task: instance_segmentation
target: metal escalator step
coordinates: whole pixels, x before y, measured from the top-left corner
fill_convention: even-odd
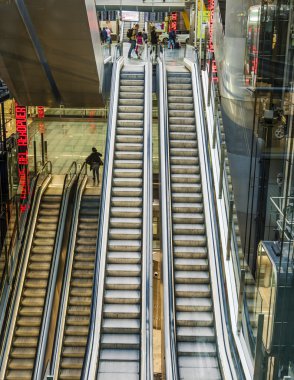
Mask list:
[[[103,320],[102,325],[102,332],[105,333],[113,333],[111,334],[118,333],[129,334],[140,333],[140,320],[138,319],[120,319],[116,318],[112,319],[108,318]]]
[[[187,194],[187,196],[190,196],[190,193],[196,193],[200,195],[202,198],[202,188],[201,184],[181,183],[172,183],[172,197],[176,196],[177,192],[178,193],[182,194],[183,193]]]
[[[69,347],[64,347],[64,349],[62,351],[62,356],[65,357],[83,358],[84,358],[85,350],[85,348],[83,347],[67,346]]]
[[[33,243],[34,246],[49,246],[53,247],[54,245],[54,239],[48,238],[44,239],[38,238],[34,238]]]
[[[83,359],[77,358],[63,358],[63,360],[61,362],[61,368],[64,369],[82,369],[83,363]]]
[[[119,112],[134,113],[143,113],[144,111],[144,107],[139,105],[120,105],[118,106],[118,110]]]
[[[119,101],[119,106],[142,106],[144,105],[144,101],[143,97],[138,99],[128,99],[127,97],[125,98],[120,98]]]
[[[89,245],[80,245],[78,244],[75,248],[75,252],[83,254],[95,254],[96,252],[96,242],[95,240],[95,244]]]
[[[126,120],[131,121],[129,120],[134,120],[138,121],[139,120],[143,120],[144,118],[144,113],[141,112],[137,113],[119,112],[118,113],[118,117],[117,115],[118,120]],[[119,132],[117,129],[117,134],[119,134]]]
[[[103,314],[104,318],[128,318],[139,318],[141,314],[141,310],[140,303],[134,304],[109,304],[105,303],[103,309]]]
[[[88,334],[89,329],[88,326],[66,326],[65,330],[65,334],[69,336],[87,336]]]
[[[116,361],[111,363],[107,361],[102,360],[99,364],[99,374],[104,373],[111,373],[113,377],[113,379],[117,379],[116,375],[120,375],[124,373],[127,374],[137,374],[137,375],[139,379],[140,366],[140,362],[138,361],[120,361],[122,362]]]
[[[184,246],[180,246],[178,247],[174,247],[174,256],[176,257],[195,258],[206,258],[207,256],[207,247],[199,247],[201,246],[195,247]]]
[[[180,203],[186,203],[184,202],[195,203],[199,203],[203,201],[203,198],[201,193],[183,193],[177,192],[172,194],[172,201]]]
[[[116,218],[112,217],[111,219],[110,217],[110,227],[117,228],[123,226],[126,228],[141,228],[142,226],[142,219],[140,218],[122,218],[118,217]]]
[[[188,213],[187,218],[189,218],[189,214],[192,213],[199,213],[203,212],[203,203],[201,202],[195,202],[191,203],[185,202],[186,203],[181,202],[177,202],[173,201],[172,204],[172,210],[173,212]]]
[[[117,277],[119,276],[114,277],[108,276],[105,281],[105,289],[112,290],[140,290],[141,288],[141,278],[139,277]]]
[[[93,280],[91,279],[78,278],[72,277],[71,282],[71,287],[78,288],[79,290],[80,291],[85,288],[85,291],[88,288],[92,288],[93,282]]]
[[[178,89],[187,90],[192,90],[192,86],[191,82],[185,83],[180,83],[182,84],[176,83],[172,83],[168,82],[167,88],[169,89],[167,90],[174,90]]]
[[[58,217],[56,216],[38,216],[37,223],[40,228],[42,228],[41,226],[42,224],[48,226],[52,226],[53,229],[53,224],[55,229],[58,222]]]
[[[9,369],[23,370],[23,371],[32,369],[34,365],[34,360],[30,359],[11,359],[13,360],[9,361],[8,366]]]
[[[141,300],[141,295],[140,291],[134,290],[106,290],[105,293],[104,297],[105,303],[120,304],[136,304],[140,302]]]
[[[101,337],[101,347],[104,348],[112,348],[131,349],[135,349],[133,348],[139,349],[140,347],[140,334],[102,334]]]
[[[52,256],[52,255],[41,254],[31,253],[30,258],[30,262],[38,263],[51,262]]]
[[[134,229],[122,228],[111,228],[109,231],[109,238],[112,239],[117,239],[126,240],[124,239],[131,240],[136,240],[140,239],[142,234],[142,230],[133,228]]]
[[[41,318],[39,317],[18,317],[17,321],[17,325],[20,326],[35,327],[39,327],[41,323]]]
[[[174,246],[200,246],[205,247],[207,243],[206,236],[205,234],[201,235],[178,235],[174,234],[173,236],[173,240]]]
[[[119,361],[139,361],[140,357],[139,351],[134,349],[133,350],[129,350],[109,349],[102,349],[100,353],[100,360],[112,362]]]
[[[194,113],[194,104],[192,103],[184,104],[186,103],[173,102],[169,102],[169,105],[168,105],[170,109],[185,110],[193,110]]]
[[[28,279],[48,279],[49,273],[49,271],[41,270],[43,271],[33,270],[29,270],[26,277]]]
[[[216,349],[216,345],[212,343],[204,342],[179,342],[178,345],[178,353],[181,357],[181,355],[190,356],[197,356],[201,357],[202,356],[215,357],[217,354]]]
[[[184,156],[184,157],[180,155],[179,156],[173,155],[170,159],[172,165],[176,164],[185,165],[198,165],[199,163],[199,159],[198,157],[190,156]]]
[[[21,305],[23,306],[27,306],[32,307],[30,306],[39,307],[43,307],[44,303],[44,298],[36,297],[23,297],[21,301]]]
[[[182,326],[177,328],[177,337],[178,341],[187,342],[208,342],[212,343],[215,342],[215,333],[213,327],[208,327],[204,326],[202,327],[198,327]]]
[[[209,272],[207,271],[193,270],[177,270],[175,274],[175,283],[180,284],[209,284],[210,282]]]
[[[134,127],[139,128],[143,128],[144,124],[144,120],[117,120],[117,126],[120,127],[129,127],[129,128],[133,126]]]
[[[142,214],[142,208],[140,207],[115,207],[111,206],[111,208],[110,213],[111,217],[121,217],[125,216],[127,218],[135,217],[136,218],[141,216]]]
[[[37,346],[38,342],[38,338],[36,337],[18,337],[14,339],[12,345],[13,343],[13,347],[26,348],[33,348]]]
[[[142,188],[140,187],[129,188],[117,187],[112,187],[112,194],[113,196],[122,197],[141,197],[142,195]]]
[[[33,374],[33,370],[9,370],[6,376],[6,379],[9,380],[31,380]]]
[[[143,164],[142,160],[115,160],[114,165],[115,168],[128,169],[138,169],[142,170]]]
[[[182,117],[181,113],[187,113],[187,111],[181,111],[183,112],[175,111],[177,115],[178,116],[169,116],[169,124],[171,125],[175,124],[176,125],[185,125],[194,126],[195,124],[195,118],[193,114],[193,117],[185,116],[184,114]],[[184,137],[182,132],[178,131],[180,132],[170,132],[170,139],[177,138],[177,135],[182,135],[182,137]],[[190,138],[195,140],[196,138],[196,133],[188,133],[188,136],[190,136]],[[187,139],[186,136],[185,139]]]
[[[31,253],[38,255],[47,254],[51,254],[52,256],[53,250],[53,246],[33,246],[31,249]]]
[[[119,151],[128,151],[134,152],[139,151],[139,152],[143,151],[143,144],[141,143],[129,143],[125,142],[123,143],[117,142],[115,145],[116,150]],[[122,121],[121,123],[123,123]],[[125,121],[124,123],[126,123]]]
[[[83,230],[79,229],[77,235],[80,239],[80,237],[93,238],[97,238],[97,230]]]
[[[22,359],[35,359],[36,349],[37,348],[12,348],[11,352],[10,354],[11,358]]]
[[[175,284],[175,292],[177,297],[187,297],[185,298],[194,297],[204,297],[206,298],[211,296],[211,292],[209,284]]]
[[[33,337],[38,337],[39,335],[39,326],[35,327],[27,327],[29,326],[22,327],[18,327],[17,325],[15,332],[15,336],[18,337],[24,337],[28,336]]]
[[[197,380],[221,380],[222,378],[219,368],[211,368],[203,367],[205,368],[199,367],[191,367],[180,367],[180,377],[186,380],[194,380],[195,378],[195,372],[197,372]]]
[[[142,178],[113,178],[113,186],[121,187],[125,188],[129,187],[130,189],[134,188],[139,187],[141,186],[143,181]]]
[[[191,97],[193,100],[193,91],[191,90],[169,90],[168,93],[168,97],[169,99],[175,97],[181,98],[186,97]],[[179,102],[179,99],[178,100]]]
[[[173,174],[171,175],[172,179],[172,182],[175,183],[188,184],[186,183],[196,184],[200,183],[200,175],[198,174]]]
[[[131,100],[140,99],[144,99],[144,93],[142,92],[143,93],[126,92],[120,92],[119,95],[120,100],[127,99]],[[120,104],[122,104],[121,101]],[[135,104],[134,102],[133,104]]]
[[[21,309],[19,311],[18,315],[23,316],[35,317],[42,316],[43,308],[41,307],[21,307]]]
[[[212,312],[202,311],[187,311],[183,312],[176,312],[177,326],[199,326],[197,327],[202,326],[210,327],[214,326],[213,314]]]
[[[190,298],[185,298],[177,297],[176,302],[176,311],[212,311],[212,300],[209,298],[196,298],[198,297]]]
[[[168,94],[168,103],[180,103],[189,104],[193,104],[193,96],[180,96],[172,94]]]
[[[142,178],[142,173],[143,173],[142,169],[123,169],[115,168],[113,172],[114,177],[123,178]]]
[[[92,259],[89,263],[89,261],[78,261],[76,259],[73,265],[73,268],[76,270],[88,270],[86,271],[94,270],[95,263]]]
[[[173,157],[178,157],[179,155],[183,157],[198,157],[198,150],[196,146],[192,148],[190,147],[170,147],[170,156]]]
[[[25,289],[23,291],[23,296],[26,297],[36,298],[43,297],[43,299],[46,295],[46,289],[42,288],[27,288],[25,282]]]
[[[36,237],[34,238],[39,238],[43,239],[50,238],[55,238],[56,232],[54,229],[53,231],[42,229],[38,229],[37,227],[37,231],[36,231],[34,236]]]
[[[169,127],[170,132],[174,132],[189,133],[187,134],[194,133],[195,135],[195,125],[183,125],[171,124]],[[195,137],[193,138],[196,138],[196,134]]]
[[[77,305],[86,306],[90,306],[91,304],[91,297],[70,297],[69,300],[69,305],[72,306],[79,306]]]
[[[173,233],[176,234],[190,235],[191,234],[204,234],[206,230],[205,227],[206,226],[202,223],[194,224],[196,223],[183,224],[185,223],[178,224],[174,223],[173,226]]]
[[[98,230],[97,227],[97,220],[93,220],[93,221],[88,223],[84,223],[80,222],[78,226],[79,230],[93,230],[97,231]]]
[[[135,197],[137,196],[129,197],[120,197],[112,196],[111,201],[111,205],[115,207],[142,207],[143,200],[142,197]]]
[[[76,317],[79,318],[83,319],[83,323],[87,323],[90,313],[90,311],[88,307],[80,306],[69,306],[67,310],[68,315],[67,318],[67,323],[73,322],[74,324],[76,321]]]
[[[65,335],[64,337],[63,344],[65,346],[79,346],[83,347],[86,345],[87,341],[87,336],[69,336]]]
[[[34,271],[42,270],[43,271],[49,271],[51,266],[51,260],[48,262],[46,262],[45,260],[42,262],[30,262],[28,266],[29,270]]]
[[[113,252],[108,252],[107,259],[107,263],[112,264],[137,264],[141,263],[141,253],[139,252],[124,252],[126,251],[120,252],[117,251]]]
[[[137,252],[141,251],[142,247],[142,244],[140,240],[130,240],[132,241],[126,240],[109,240],[108,243],[108,249],[111,251],[120,251]]]
[[[81,245],[89,246],[92,245],[96,245],[96,242],[97,238],[88,238],[80,237],[82,238],[77,238],[76,243],[76,244]]]
[[[178,140],[170,140],[170,147],[173,148],[185,148],[189,149],[198,147],[197,146],[197,142],[194,139],[190,141],[188,140],[182,140],[176,139]]]
[[[74,257],[74,260],[77,262],[84,262],[93,263],[95,260],[95,254],[94,252],[92,253],[76,253]]]
[[[79,369],[70,369],[72,370],[66,369],[67,370],[61,369],[59,375],[59,379],[64,380],[80,380],[81,378],[81,370]]]
[[[189,223],[193,224],[204,223],[204,214],[201,212],[195,212],[191,214],[189,214],[181,212],[174,212],[172,216],[173,222],[173,223],[178,224],[184,224]]]
[[[107,264],[106,267],[106,272],[108,276],[109,276],[128,277],[126,276],[133,277],[140,276],[141,272],[141,265],[139,264]]]
[[[202,271],[208,271],[209,267],[208,266],[208,262],[206,259],[190,258],[175,258],[174,261],[174,268],[179,271],[197,271],[201,270]]]
[[[115,374],[111,372],[110,373],[106,372],[98,372],[97,380],[138,380],[139,378],[139,374],[137,373],[128,373],[130,372],[122,373],[115,373]]]
[[[173,175],[178,174],[192,174],[192,175],[201,173],[199,167],[192,165],[173,165],[175,164],[171,165],[171,178],[173,178]]]
[[[72,276],[75,278],[93,279],[93,270],[87,270],[77,269],[79,270],[74,269],[72,272]]]
[[[115,151],[114,154],[115,159],[128,160],[141,160],[143,156],[143,151]]]

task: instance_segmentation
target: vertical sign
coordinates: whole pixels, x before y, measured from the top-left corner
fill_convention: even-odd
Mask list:
[[[209,25],[209,32],[208,51],[213,54],[211,55],[214,57],[213,35],[213,30],[214,14],[215,0],[209,0],[208,4],[208,8],[210,12]],[[217,78],[217,68],[216,63],[214,58],[213,57],[212,64],[212,68],[213,80],[215,81],[219,80]]]
[[[174,30],[178,29],[177,28],[177,12],[172,12],[170,20],[170,24],[169,31]]]
[[[38,106],[37,109],[38,117],[39,119],[43,119],[45,114],[44,111],[44,107],[42,106]],[[45,131],[45,127],[43,122],[39,122],[38,127],[39,127],[38,129],[40,133],[44,133]]]
[[[20,191],[20,197],[21,201],[20,210],[21,212],[25,212],[27,208],[27,204],[29,188],[28,169],[28,149],[27,126],[27,116],[26,107],[18,105],[16,102],[15,104],[16,129],[18,135],[17,143],[18,149],[18,168]]]

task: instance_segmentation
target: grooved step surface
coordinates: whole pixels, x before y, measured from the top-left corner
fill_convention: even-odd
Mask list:
[[[210,284],[210,276],[207,255],[207,243],[199,158],[194,109],[191,76],[189,71],[175,72],[169,69],[167,77],[168,87],[169,144],[170,162],[172,226],[173,248],[173,260],[175,295],[177,347],[179,378],[185,380],[196,379],[220,379],[221,375],[218,367],[214,322]]]
[[[36,353],[39,338],[44,306],[48,287],[48,283],[53,255],[61,200],[61,196],[48,195],[50,192],[50,186],[41,199],[30,252],[21,296],[9,354],[6,372],[5,379],[31,379],[33,372]],[[61,195],[62,189],[57,189]]]
[[[93,284],[95,254],[98,229],[100,201],[100,197],[83,195],[81,201],[78,224],[78,230],[73,259],[72,269],[70,279],[70,289],[65,320],[64,332],[62,344],[61,355],[58,375],[59,379],[80,379],[88,335],[89,330],[91,303]],[[80,238],[85,236],[85,240]]]

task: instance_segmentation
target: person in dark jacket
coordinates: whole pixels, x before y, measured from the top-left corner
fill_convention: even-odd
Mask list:
[[[102,155],[99,151],[98,153],[97,150],[94,146],[92,149],[92,153],[86,158],[86,163],[90,165],[90,170],[93,170],[93,180],[95,185],[95,181],[97,178],[97,185],[99,185],[99,171],[100,165],[104,165],[103,164],[102,158],[101,160]]]
[[[156,60],[157,56],[157,49],[158,37],[154,26],[153,25],[150,36],[151,38],[152,52],[154,56],[154,60]]]

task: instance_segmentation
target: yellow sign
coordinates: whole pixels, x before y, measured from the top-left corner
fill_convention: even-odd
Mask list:
[[[200,38],[201,32],[201,18],[202,18],[202,25],[208,24],[210,19],[210,11],[202,11],[204,12],[199,11],[198,13],[197,28],[197,38]],[[203,26],[202,31],[202,38],[205,38],[205,30]],[[201,17],[201,13],[202,13],[202,17]]]

